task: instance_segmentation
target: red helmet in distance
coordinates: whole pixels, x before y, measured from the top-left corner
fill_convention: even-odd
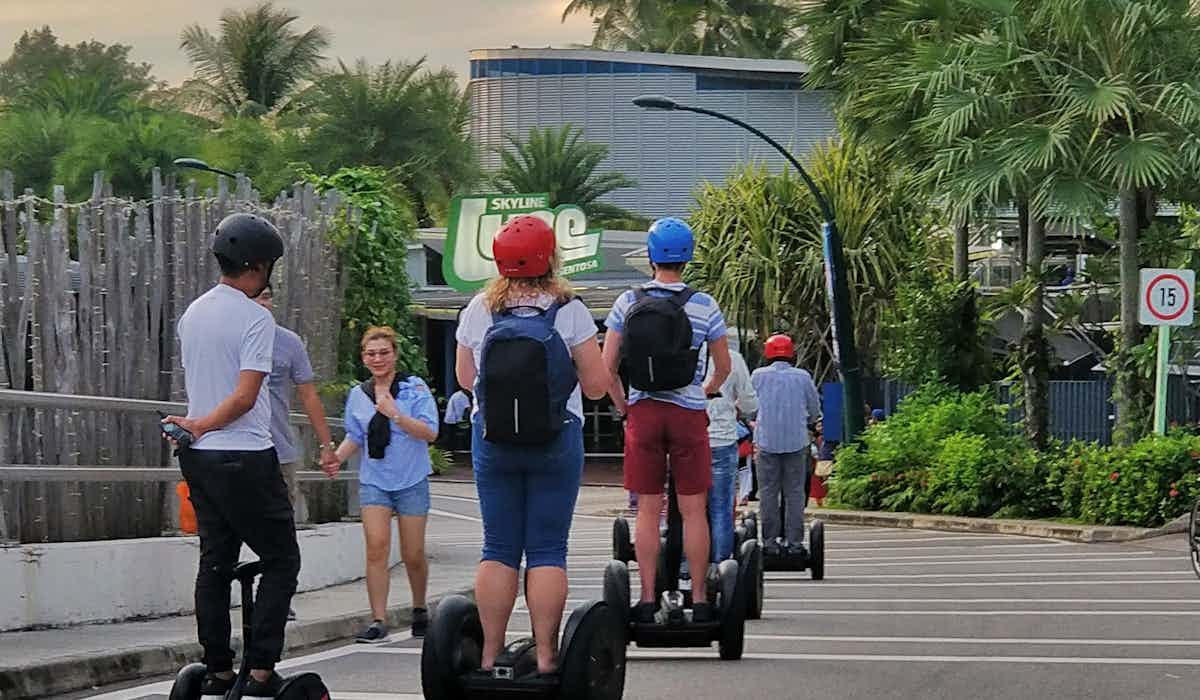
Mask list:
[[[781,334],[774,334],[766,342],[764,348],[764,355],[767,360],[790,359],[794,357],[795,351],[793,341],[789,336]]]

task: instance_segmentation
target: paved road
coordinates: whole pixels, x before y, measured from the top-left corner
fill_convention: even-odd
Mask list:
[[[763,620],[748,623],[745,658],[737,662],[721,662],[715,649],[641,650],[630,647],[626,699],[675,698],[1012,698],[1196,698],[1200,690],[1200,589],[1177,539],[1127,545],[1083,545],[1021,537],[855,527],[827,527],[827,580],[813,583],[805,574],[768,573]],[[315,670],[323,675],[336,700],[401,700],[420,697],[419,642],[396,634],[389,645],[340,645],[285,661],[285,671]],[[610,519],[578,516],[572,536],[571,598],[599,597],[603,564],[609,559]],[[467,490],[442,487],[433,505],[452,526],[435,529],[438,546],[478,546],[478,510]],[[74,697],[132,700],[165,699],[166,683],[159,683]],[[528,617],[523,608],[514,615],[511,631],[528,633]]]

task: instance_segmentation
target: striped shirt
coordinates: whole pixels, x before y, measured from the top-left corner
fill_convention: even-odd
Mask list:
[[[708,360],[705,344],[725,336],[727,331],[724,318],[715,300],[707,294],[695,292],[683,308],[691,323],[693,334],[692,349],[699,349],[699,358],[692,383],[680,389],[646,392],[631,388],[627,403],[631,405],[644,398],[667,402],[692,410],[706,410],[706,398],[702,387]],[[635,299],[635,292],[630,290],[623,293],[616,301],[606,320],[605,327],[619,333],[624,333],[626,316]],[[686,288],[684,283],[664,283],[652,281],[642,286],[649,293],[667,297],[663,290],[677,292]]]
[[[752,375],[751,380],[759,400],[759,408],[754,436],[756,446],[763,452],[781,454],[801,451],[810,444],[808,426],[821,418],[820,398],[810,373],[805,370],[795,367],[784,361],[775,361],[769,365],[755,370]]]

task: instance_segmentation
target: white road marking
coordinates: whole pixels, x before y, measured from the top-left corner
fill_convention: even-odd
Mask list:
[[[1162,658],[1026,656],[917,655],[853,654],[821,654],[752,652],[743,654],[743,659],[762,660],[800,660],[823,661],[967,663],[1066,664],[1079,665],[1200,666],[1200,659]],[[630,649],[627,653],[629,658],[646,660],[669,659],[711,658],[716,650],[708,653],[689,651]],[[421,650],[413,648],[371,648],[366,653],[405,655],[419,655]]]

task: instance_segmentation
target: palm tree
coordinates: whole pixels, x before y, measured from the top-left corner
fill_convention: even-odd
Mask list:
[[[193,67],[194,78],[186,83],[193,104],[200,110],[216,112],[227,116],[261,114],[281,108],[305,80],[311,78],[320,67],[323,60],[322,52],[330,45],[330,34],[324,27],[314,27],[299,33],[291,27],[300,17],[287,11],[276,9],[271,2],[264,2],[246,11],[226,10],[221,17],[219,38],[197,24],[188,25],[181,34],[181,45]]]
[[[300,150],[300,158],[321,172],[333,172],[340,168],[359,165],[374,165],[400,169],[402,183],[417,200],[418,216],[424,226],[440,221],[448,210],[450,196],[474,183],[479,176],[472,146],[466,134],[470,106],[453,73],[446,71],[431,72],[424,69],[424,59],[409,63],[385,63],[376,67],[359,60],[353,68],[339,62],[338,69],[321,75],[314,84],[294,105],[295,118],[302,120],[308,131]]]
[[[567,123],[560,128],[531,129],[524,143],[515,134],[505,134],[509,148],[498,147],[496,151],[501,156],[501,166],[491,177],[492,182],[502,193],[549,193],[551,205],[573,204],[582,208],[589,217],[599,219],[631,218],[631,213],[599,199],[616,190],[636,186],[636,182],[617,172],[597,173],[598,168],[608,156],[608,146],[582,140],[583,131]]]
[[[714,295],[734,326],[754,331],[760,339],[781,329],[796,337],[798,352],[818,380],[834,371],[821,230],[822,215],[806,186],[789,171],[777,176],[755,165],[734,172],[723,185],[707,184],[701,189],[691,222],[697,235],[696,261],[689,267],[691,279]],[[810,174],[838,211],[838,225],[843,235],[856,338],[864,362],[877,352],[881,312],[893,297],[898,277],[918,252],[915,243],[928,235],[925,205],[907,194],[914,185],[911,174],[895,168],[881,151],[852,141],[816,149],[810,160]]]
[[[789,58],[795,56],[799,45],[795,26],[796,8],[793,3],[766,0],[571,0],[564,10],[563,19],[584,11],[592,17],[595,29],[592,45],[598,48],[620,50],[768,58]]]
[[[1117,359],[1118,434],[1127,441],[1144,435],[1149,425],[1150,383],[1138,373],[1133,351],[1144,340],[1146,330],[1138,324],[1138,237],[1152,223],[1154,199],[1175,184],[1195,182],[1200,168],[1200,95],[1194,79],[1200,67],[1200,52],[1194,38],[1200,30],[1200,16],[1187,0],[1099,0],[1085,3],[1074,0],[1051,0],[1034,9],[1034,21],[1043,24],[1047,36],[1044,50],[1030,54],[1056,70],[1051,77],[1060,109],[1048,118],[1072,126],[1066,145],[1089,177],[1091,186],[1118,199],[1121,298],[1121,351]]]

